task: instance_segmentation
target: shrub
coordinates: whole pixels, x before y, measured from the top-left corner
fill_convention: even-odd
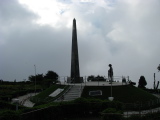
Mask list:
[[[122,111],[119,111],[114,108],[109,108],[105,109],[102,113],[102,120],[123,120]]]
[[[9,110],[3,110],[5,111],[1,111],[0,114],[0,120],[20,120],[20,116],[18,112],[13,111]]]
[[[126,120],[142,120],[141,116],[137,115],[132,115]]]
[[[15,110],[16,109],[16,105],[15,104],[11,104],[3,101],[0,101],[0,110],[5,110],[6,109],[11,110]],[[26,107],[22,106],[17,107],[20,109],[24,109]]]
[[[141,76],[139,80],[139,84],[138,87],[141,88],[146,88],[144,87],[148,84],[147,83],[144,76]]]

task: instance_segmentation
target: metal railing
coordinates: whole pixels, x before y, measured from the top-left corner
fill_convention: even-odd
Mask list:
[[[63,94],[58,97],[57,98],[55,101],[63,101],[65,94],[69,93],[67,92],[74,86],[69,86],[69,87]]]
[[[83,82],[78,84],[80,84],[83,86],[88,86],[92,84],[87,84],[91,82],[95,84],[93,85],[98,85],[99,87],[100,83],[102,86],[103,84],[106,85],[103,83],[109,83],[110,81],[108,77],[106,76],[98,76],[100,77],[96,76],[93,78],[88,78],[91,76],[83,76],[81,77],[83,80]],[[130,76],[113,76],[113,81],[111,82],[120,83],[122,84],[120,85],[125,85],[125,84],[130,82],[129,77]],[[71,84],[70,80],[71,82],[70,77],[66,76],[60,76],[58,79],[58,82],[59,80],[60,84],[67,85],[73,85],[78,83],[76,83],[72,82]]]

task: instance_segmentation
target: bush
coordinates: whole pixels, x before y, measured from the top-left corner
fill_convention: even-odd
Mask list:
[[[105,110],[107,108],[114,108],[118,110],[122,110],[122,103],[116,101],[112,101],[112,102],[107,100],[103,100],[90,98],[86,99],[87,98],[79,98],[75,100],[74,99],[74,103],[78,104],[80,106],[77,108],[81,108],[83,112],[84,110],[85,112],[85,114],[90,113],[95,116],[99,116],[101,111]]]
[[[132,115],[126,120],[142,120],[141,116],[137,115]]]
[[[141,88],[146,88],[144,87],[148,84],[147,83],[144,76],[141,76],[139,80],[139,84],[138,87]]]
[[[16,105],[15,104],[11,104],[3,101],[0,101],[0,110],[5,110],[6,109],[11,110],[15,110],[16,109]],[[22,106],[17,107],[20,109],[24,109],[26,107]]]
[[[58,102],[47,104],[42,105],[34,107],[35,108],[31,108],[24,110],[23,109],[23,113],[29,112],[28,113],[23,115],[23,119],[26,120],[28,119],[31,120],[33,119],[34,120],[34,115],[40,117],[40,119],[38,120],[46,118],[48,115],[48,117],[52,117],[57,120],[64,116],[67,118],[77,118],[95,116],[100,116],[100,112],[107,108],[111,107],[116,109],[117,110],[121,110],[121,108],[122,108],[120,103],[115,101],[110,102],[110,101],[105,100],[93,99],[79,98],[73,101],[63,102]],[[53,120],[49,118],[48,118],[47,120]],[[53,112],[50,112],[51,111]],[[58,117],[60,118],[57,118]]]
[[[1,111],[0,114],[0,120],[20,120],[20,116],[18,112],[13,111],[9,110],[3,110],[5,111]]]
[[[114,108],[109,108],[105,109],[102,113],[102,120],[123,120],[122,111],[118,111]]]

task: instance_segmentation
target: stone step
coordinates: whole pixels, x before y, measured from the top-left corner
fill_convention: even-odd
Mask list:
[[[79,95],[75,95],[73,96],[65,96],[64,99],[69,98],[76,98],[81,97]]]
[[[79,93],[69,93],[64,96],[73,95],[79,95]]]
[[[81,91],[81,86],[72,86],[72,88],[68,91],[69,92],[64,95],[64,100],[62,101],[68,101],[76,99],[80,97],[81,95],[82,89]]]

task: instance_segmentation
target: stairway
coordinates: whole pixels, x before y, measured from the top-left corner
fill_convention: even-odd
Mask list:
[[[72,86],[70,90],[64,95],[64,97],[63,101],[70,101],[75,99],[81,97],[81,93],[82,93],[84,87],[82,86],[75,85],[73,86]]]

